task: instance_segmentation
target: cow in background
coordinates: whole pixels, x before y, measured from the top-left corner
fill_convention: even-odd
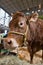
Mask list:
[[[33,57],[36,52],[42,49],[42,61],[43,59],[43,20],[39,19],[38,16],[39,16],[38,13],[33,13],[28,19],[28,23],[30,32],[30,36],[31,40],[29,41],[28,39],[28,49],[30,53],[31,61],[32,64]]]

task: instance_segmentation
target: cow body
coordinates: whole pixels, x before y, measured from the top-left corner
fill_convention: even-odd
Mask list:
[[[32,63],[33,56],[36,52],[42,49],[43,51],[43,21],[39,19],[35,22],[31,22],[29,23],[30,27],[31,38],[30,43],[28,40],[28,49],[30,52],[31,61]],[[42,60],[43,58],[43,52],[42,54]]]

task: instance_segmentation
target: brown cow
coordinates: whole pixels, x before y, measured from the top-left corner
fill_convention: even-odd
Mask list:
[[[28,42],[27,46],[28,48],[29,53],[30,51],[30,61],[32,64],[33,56],[34,54],[41,49],[43,50],[43,20],[42,20],[38,18],[38,14],[36,13],[32,14],[29,18],[27,17],[26,19],[26,15],[25,17],[24,13],[20,12],[18,12],[14,14],[12,19],[10,23],[9,22],[10,31],[11,31],[8,35],[8,39],[6,41],[8,42],[4,44],[4,47],[8,49],[8,48],[13,49],[17,47],[22,46],[24,41],[27,41]],[[42,54],[42,60],[43,58],[43,52]],[[28,18],[28,19],[27,20],[27,18]]]
[[[43,59],[43,20],[39,19],[38,17],[38,13],[34,13],[33,15],[32,13],[32,17],[31,15],[29,20],[28,18],[28,23],[30,31],[30,36],[31,38],[30,43],[28,39],[28,49],[30,53],[31,61],[32,64],[33,56],[37,51],[38,51],[42,49],[42,61]]]

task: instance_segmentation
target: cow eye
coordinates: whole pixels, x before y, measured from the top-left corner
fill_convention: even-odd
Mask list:
[[[23,27],[24,25],[24,23],[23,22],[19,22],[19,27]]]
[[[20,23],[20,25],[23,25],[23,23]]]

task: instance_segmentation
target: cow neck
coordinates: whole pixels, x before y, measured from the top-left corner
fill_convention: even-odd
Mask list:
[[[29,26],[30,32],[31,40],[34,41],[32,40],[36,39],[37,34],[37,30],[38,26],[37,28],[38,18],[36,22],[30,21],[29,22]],[[31,26],[30,22],[31,24],[31,22],[35,23],[36,26],[35,31],[36,32],[35,34],[33,30],[32,32]]]
[[[31,24],[30,20],[28,24],[29,26],[28,25],[30,33],[31,40],[28,41],[33,41],[33,37],[31,27],[31,26],[30,22]]]

